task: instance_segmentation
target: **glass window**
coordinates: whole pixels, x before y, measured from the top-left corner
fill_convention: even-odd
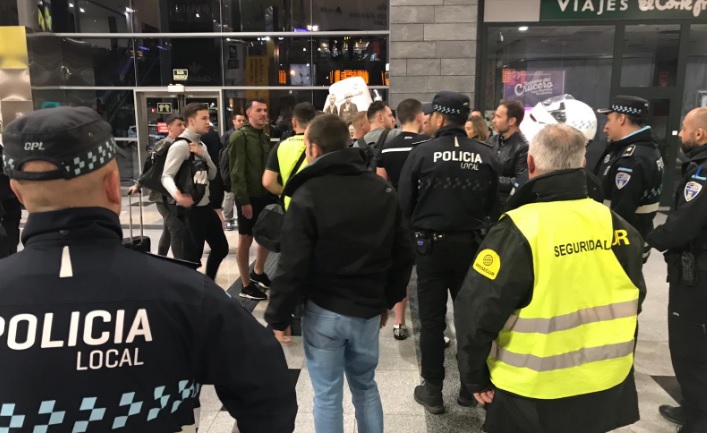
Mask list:
[[[343,2],[336,0],[312,0],[312,25],[317,26],[320,31],[367,30],[389,30],[389,20],[390,0],[350,0]]]
[[[185,0],[155,1],[133,0],[134,9],[130,13],[133,19],[135,33],[150,33],[159,32],[163,33],[212,32],[221,32],[221,6],[219,0]]]
[[[221,50],[222,39],[218,38],[179,38],[169,39],[145,38],[135,40],[136,61],[139,86],[166,86],[176,82],[173,78],[173,69],[188,69],[188,80],[179,83],[195,86],[222,86]]]
[[[135,127],[135,111],[132,91],[98,90],[33,90],[33,102],[35,110],[63,106],[87,106],[97,111],[113,128],[113,135],[118,139],[123,138],[134,137]]]
[[[328,86],[336,82],[352,76],[360,76],[370,85],[386,85],[386,63],[388,62],[387,37],[293,38],[275,38],[266,37],[251,39],[225,38],[223,54],[225,85],[234,86]]]
[[[28,48],[30,53],[31,63],[32,86],[61,85],[84,86],[135,86],[134,54],[142,54],[133,52],[131,39],[84,39],[62,38],[42,34],[28,37]]]
[[[675,86],[677,78],[677,62],[680,34],[680,25],[629,25],[625,30],[624,49],[621,76],[621,87],[658,87]]]
[[[229,32],[254,32],[307,31],[307,26],[311,31],[311,0],[228,0],[222,0],[222,30]]]
[[[71,28],[73,23],[74,29],[70,32],[93,33],[128,33],[133,31],[130,21],[130,13],[131,9],[129,0],[69,0],[68,14],[65,18],[69,23],[68,27]]]
[[[533,107],[539,102],[553,96],[568,94],[596,109],[609,103],[611,82],[614,36],[614,26],[563,26],[559,27],[531,27],[523,32],[517,27],[489,28],[486,41],[488,55],[485,61],[485,99],[482,110],[494,111],[501,99],[520,100],[527,107]]]
[[[697,107],[703,107],[707,106],[707,47],[705,43],[707,39],[707,24],[691,25],[690,32],[684,90],[682,113],[682,118],[691,110]]]

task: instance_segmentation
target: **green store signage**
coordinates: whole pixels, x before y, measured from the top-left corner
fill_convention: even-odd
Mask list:
[[[540,21],[596,20],[645,20],[668,19],[707,19],[707,0],[541,0],[541,8]]]

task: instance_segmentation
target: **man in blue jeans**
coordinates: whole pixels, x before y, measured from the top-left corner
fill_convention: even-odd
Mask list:
[[[290,343],[289,328],[295,307],[304,297],[305,305],[302,321],[302,332],[306,359],[315,394],[314,403],[315,428],[317,433],[343,433],[343,386],[345,373],[353,397],[359,433],[383,433],[383,413],[379,392],[374,378],[379,356],[379,330],[387,321],[389,309],[405,297],[413,261],[413,245],[397,198],[391,186],[366,168],[365,153],[360,149],[348,148],[349,136],[347,125],[337,115],[322,115],[312,120],[305,133],[306,157],[309,165],[288,182],[283,193],[292,197],[282,228],[280,261],[271,288],[270,303],[264,317],[282,343]]]

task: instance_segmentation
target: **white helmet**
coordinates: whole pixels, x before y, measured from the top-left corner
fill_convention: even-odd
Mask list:
[[[588,105],[580,101],[576,100],[569,94],[554,97],[538,103],[530,112],[526,114],[523,121],[520,126],[521,131],[529,141],[545,126],[549,124],[566,124],[575,128],[582,132],[586,138],[588,142],[595,138],[597,130],[597,118],[593,109]]]

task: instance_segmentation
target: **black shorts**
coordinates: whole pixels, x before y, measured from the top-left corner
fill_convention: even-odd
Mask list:
[[[253,209],[253,215],[251,219],[245,218],[242,211],[242,206],[240,203],[236,202],[238,228],[239,235],[244,235],[253,236],[253,227],[263,209],[268,205],[276,203],[278,197],[270,195],[269,196],[257,198],[251,197],[250,200],[250,204]]]

